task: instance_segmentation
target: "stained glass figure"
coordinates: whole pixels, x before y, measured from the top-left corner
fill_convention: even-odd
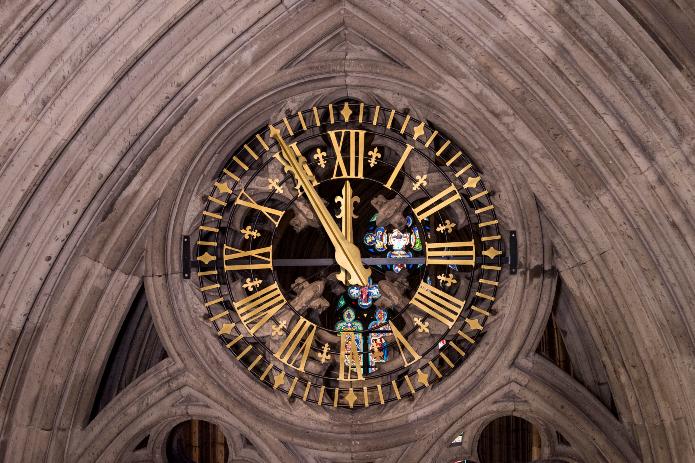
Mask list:
[[[377,255],[384,255],[390,258],[406,258],[420,255],[423,249],[421,233],[420,227],[414,224],[412,216],[406,216],[405,230],[402,231],[396,228],[390,227],[376,227],[376,220],[377,216],[376,214],[371,218],[369,230],[363,237],[363,241],[370,253]],[[401,272],[404,268],[411,268],[415,265],[398,264],[385,266],[388,270],[392,270],[397,273]]]
[[[369,351],[369,371],[372,372],[376,369],[376,363],[384,363],[388,361],[388,343],[387,336],[390,336],[390,328],[388,322],[388,312],[384,309],[380,308],[375,311],[375,318],[368,326],[369,334],[368,339]]]
[[[348,287],[348,293],[349,297],[356,300],[360,308],[367,309],[371,307],[374,301],[381,297],[381,294],[377,285],[371,284],[371,280],[369,286],[352,286]]]
[[[342,320],[335,324],[335,328],[338,333],[347,332],[353,332],[352,335],[355,336],[355,344],[359,353],[363,354],[363,334],[360,332],[363,331],[363,326],[361,322],[356,319],[354,310],[348,307],[343,312]],[[353,367],[350,353],[350,348],[351,344],[350,340],[347,336],[345,340],[346,346],[345,364]]]

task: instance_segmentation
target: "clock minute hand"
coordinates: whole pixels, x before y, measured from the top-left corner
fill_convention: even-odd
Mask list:
[[[366,286],[372,269],[365,268],[362,264],[359,249],[352,243],[347,240],[333,219],[314,187],[315,179],[306,167],[306,161],[299,151],[294,143],[290,149],[276,128],[272,127],[269,135],[277,141],[281,149],[283,163],[286,169],[292,172],[301,188],[303,188],[307,198],[321,224],[324,228],[335,249],[335,259],[343,271],[339,272],[345,276],[344,284]]]

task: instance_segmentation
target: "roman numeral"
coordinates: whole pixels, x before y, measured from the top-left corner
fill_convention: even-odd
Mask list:
[[[470,241],[460,242],[432,243],[426,242],[426,265],[436,264],[447,265],[453,264],[458,265],[475,266],[475,245],[473,240]],[[450,256],[455,258],[446,259]]]
[[[424,282],[422,282],[410,303],[414,305],[426,313],[432,316],[446,325],[451,328],[459,316],[465,304],[466,303],[439,289]]]
[[[284,306],[286,302],[276,283],[266,287],[237,302],[234,302],[233,305],[241,321],[252,335],[260,328],[276,313]]]
[[[337,130],[328,132],[334,153],[336,154],[336,161],[332,178],[363,178],[365,143],[365,130]],[[344,145],[348,145],[345,153],[348,157],[348,165],[346,166],[343,156],[343,152]]]
[[[286,364],[298,370],[303,372],[310,352],[317,326],[313,323],[304,318],[301,318],[294,326],[274,356]]]
[[[423,220],[443,208],[455,201],[460,199],[460,195],[453,183],[452,185],[427,201],[413,209],[414,214],[415,213],[419,220]]]
[[[361,353],[358,352],[357,345],[355,339],[356,333],[349,331],[340,332],[341,337],[340,344],[339,369],[339,380],[351,381],[356,380],[363,380]],[[355,377],[353,377],[353,370],[355,373]]]
[[[225,244],[223,250],[224,270],[227,271],[245,270],[260,269],[268,269],[272,268],[272,246],[246,251],[234,248]],[[228,261],[232,261],[246,258],[248,257],[255,258],[264,262],[250,263],[228,265]]]
[[[393,322],[389,321],[390,328],[395,338],[400,354],[403,359],[404,365],[406,367],[416,362],[421,359],[421,357],[403,335],[396,327]],[[408,354],[406,357],[406,353]]]
[[[410,153],[414,146],[408,144],[406,147],[394,169],[385,186],[390,189],[395,181],[398,175]]]
[[[264,215],[277,226],[280,220],[284,213],[284,211],[282,211],[258,204],[243,190],[242,190],[236,200],[235,204],[247,207],[263,212]],[[242,195],[248,199],[246,200],[242,199]]]

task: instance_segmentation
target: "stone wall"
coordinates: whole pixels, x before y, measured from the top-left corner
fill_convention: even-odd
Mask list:
[[[223,426],[233,461],[323,461],[434,462],[476,456],[476,440],[487,423],[504,414],[524,417],[540,429],[543,457],[573,462],[687,462],[695,460],[695,367],[693,345],[695,286],[695,232],[693,79],[695,7],[685,0],[469,0],[352,1],[304,0],[94,0],[90,2],[11,0],[0,3],[0,373],[0,461],[16,462],[163,461],[165,436],[177,423],[193,417]],[[413,400],[357,412],[323,409],[288,400],[253,381],[233,359],[221,354],[201,311],[197,287],[181,278],[180,237],[192,230],[211,178],[232,146],[283,114],[346,96],[405,110],[434,124],[466,148],[492,188],[503,227],[519,231],[520,273],[507,277],[484,341],[454,376]],[[618,418],[583,385],[534,352],[554,302],[558,278],[573,301],[573,319],[602,362],[618,413]],[[140,375],[90,420],[101,377],[123,320],[143,283],[154,325],[168,357]],[[448,446],[463,431],[461,447]],[[132,451],[148,435],[147,449]],[[559,431],[571,445],[558,442]]]

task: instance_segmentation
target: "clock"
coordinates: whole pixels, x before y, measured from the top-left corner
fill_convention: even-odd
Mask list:
[[[195,241],[195,260],[200,291],[212,334],[218,336],[221,347],[259,381],[289,398],[328,407],[362,408],[407,399],[435,386],[463,363],[478,342],[495,300],[501,273],[504,248],[495,209],[481,176],[464,151],[445,135],[406,113],[353,100],[344,100],[290,114],[252,136],[228,156],[206,199]]]

